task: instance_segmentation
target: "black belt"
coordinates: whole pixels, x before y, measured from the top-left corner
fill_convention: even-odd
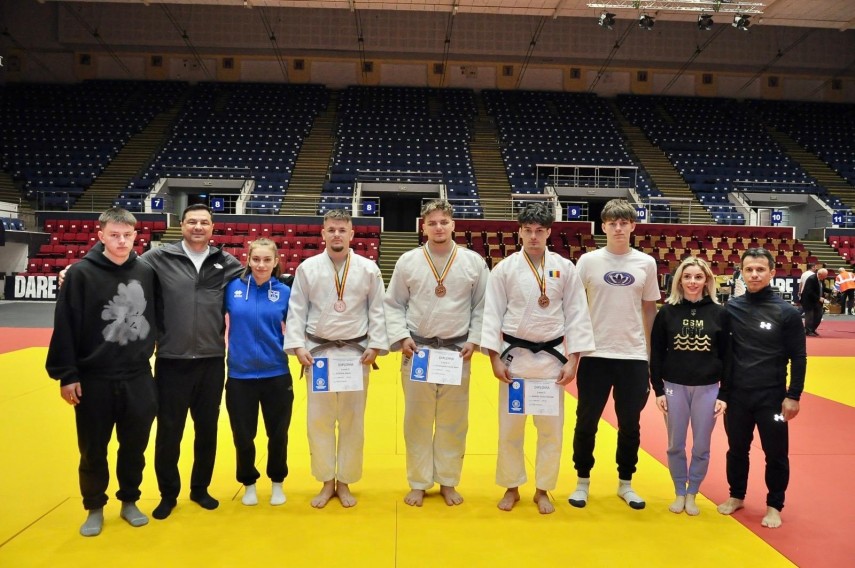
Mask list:
[[[359,343],[369,338],[367,334],[353,339],[333,340],[322,338],[309,333],[305,333],[308,340],[319,344],[310,350],[310,354],[314,356],[317,353],[325,349],[333,347],[351,347],[363,353],[365,348]],[[371,364],[374,370],[378,370],[379,366],[375,362]]]
[[[503,339],[510,344],[502,353],[500,357],[503,359],[508,352],[514,348],[523,348],[536,353],[543,351],[555,357],[563,364],[568,363],[568,359],[561,353],[554,348],[562,343],[564,338],[560,337],[544,342],[533,342],[515,337],[503,332]]]
[[[430,348],[437,348],[450,347],[460,352],[460,347],[456,344],[465,343],[468,338],[468,335],[461,336],[447,339],[435,337],[429,338],[425,338],[414,334],[410,334],[413,341],[420,345],[423,345]]]

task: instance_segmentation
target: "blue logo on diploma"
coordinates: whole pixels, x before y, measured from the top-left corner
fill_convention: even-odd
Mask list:
[[[525,392],[523,379],[513,379],[511,383],[508,386],[508,414],[525,414],[525,405],[524,394]]]
[[[428,358],[429,349],[421,349],[416,353],[412,359],[411,375],[410,379],[414,381],[425,382],[427,381],[428,364],[429,356]]]
[[[316,358],[313,363],[312,386],[312,392],[329,392],[329,383],[327,358]]]

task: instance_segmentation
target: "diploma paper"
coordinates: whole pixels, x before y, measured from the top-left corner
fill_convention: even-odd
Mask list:
[[[508,414],[559,416],[559,398],[562,394],[562,388],[551,380],[539,380],[514,378],[508,386],[509,391],[508,402]]]
[[[410,379],[414,381],[450,385],[461,385],[462,379],[463,360],[459,352],[451,350],[435,349],[423,349],[414,354],[412,361]]]
[[[359,357],[344,357],[332,358],[323,357],[314,359],[312,378],[312,393],[358,391],[363,390],[363,367]]]

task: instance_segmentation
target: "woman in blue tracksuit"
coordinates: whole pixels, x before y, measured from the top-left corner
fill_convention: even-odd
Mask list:
[[[246,505],[256,505],[258,501],[255,482],[261,476],[255,466],[255,440],[260,405],[268,438],[267,474],[272,482],[271,505],[281,505],[287,500],[281,484],[287,475],[287,445],[294,395],[287,357],[283,350],[284,335],[283,328],[290,296],[290,288],[278,280],[280,272],[279,259],[275,243],[262,237],[249,244],[247,265],[242,275],[229,283],[225,293],[225,308],[229,316],[228,351],[228,379],[226,385],[226,403],[236,449],[236,478],[246,487],[242,502]]]

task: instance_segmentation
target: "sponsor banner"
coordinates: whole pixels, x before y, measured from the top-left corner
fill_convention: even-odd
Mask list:
[[[58,284],[56,275],[12,275],[5,278],[5,300],[13,300],[55,301],[59,292]]]

